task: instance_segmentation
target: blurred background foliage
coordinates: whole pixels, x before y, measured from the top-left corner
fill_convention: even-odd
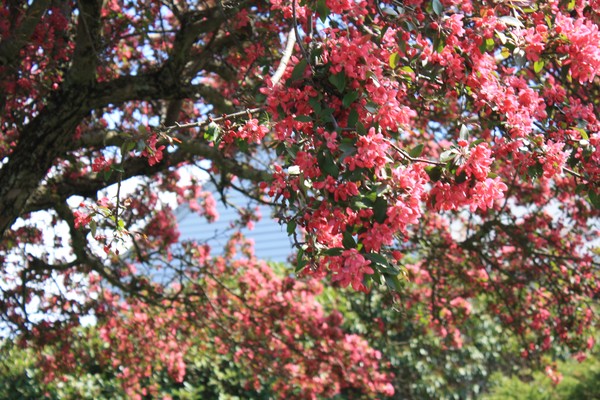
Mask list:
[[[383,288],[374,287],[369,294],[327,286],[319,298],[326,311],[338,310],[344,317],[344,330],[367,338],[371,345],[382,352],[382,360],[390,360],[390,369],[394,376],[395,399],[467,399],[506,400],[600,399],[600,358],[597,351],[581,363],[564,351],[558,351],[549,359],[526,361],[520,355],[520,346],[514,335],[506,331],[489,315],[477,313],[477,305],[474,305],[473,314],[461,327],[463,345],[459,348],[452,346],[449,338],[427,326],[424,317],[429,311],[426,304],[405,307],[406,300]],[[0,399],[127,399],[117,377],[118,366],[97,364],[95,356],[105,344],[94,326],[88,326],[75,332],[83,339],[75,343],[86,356],[79,360],[75,371],[48,382],[38,364],[39,360],[59,353],[57,348],[49,346],[36,354],[33,349],[22,348],[6,338],[0,347]],[[248,383],[254,378],[250,372],[228,354],[221,354],[212,346],[205,346],[202,351],[193,348],[187,353],[185,381],[177,383],[165,373],[155,373],[148,378],[148,384],[157,385],[163,395],[176,399],[271,399],[279,397],[269,389],[269,376],[259,377],[263,387],[260,392],[249,388]],[[564,379],[556,386],[543,371],[544,365],[554,364]],[[347,390],[337,395],[339,399],[360,398],[358,394]],[[281,274],[290,273],[283,265],[272,265]],[[199,338],[211,342],[214,338]]]

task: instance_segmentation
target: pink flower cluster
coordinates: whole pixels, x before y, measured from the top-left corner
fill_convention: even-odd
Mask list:
[[[570,58],[566,61],[570,64],[571,75],[581,83],[588,82],[592,82],[596,76],[600,75],[600,34],[598,26],[590,21],[586,21],[582,19],[574,19],[559,13],[556,17],[556,22],[555,32],[566,36],[568,43],[558,47],[557,51],[568,54]]]
[[[355,249],[344,250],[341,256],[331,260],[331,269],[334,273],[332,280],[334,282],[338,282],[343,287],[352,286],[354,290],[358,290],[367,291],[363,281],[365,274],[373,274],[374,270],[370,267],[371,261],[367,259]]]
[[[158,147],[156,147],[158,140],[157,134],[152,134],[148,140],[145,148],[142,152],[142,156],[148,158],[148,165],[152,166],[160,162],[163,158],[163,150],[165,149],[165,145],[161,145]]]
[[[390,160],[387,154],[387,152],[389,145],[381,133],[375,133],[375,129],[371,127],[366,136],[360,136],[356,144],[357,150],[357,154],[352,157],[348,157],[345,161],[348,165],[349,170],[352,171],[357,167],[362,168],[374,168],[377,174]]]

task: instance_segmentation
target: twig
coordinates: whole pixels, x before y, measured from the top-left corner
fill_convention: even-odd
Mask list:
[[[231,118],[256,113],[264,110],[261,106],[257,108],[249,109],[229,114],[225,114],[220,117],[212,118],[210,117],[204,120],[196,122],[184,124],[175,123],[175,124],[161,129],[160,133],[169,135],[171,132],[183,129],[201,127],[208,125],[212,122],[217,122]]]
[[[418,158],[410,156],[405,150],[401,149],[392,143],[390,141],[390,146],[391,144],[392,148],[399,152],[404,158],[411,162],[420,162],[432,165],[440,166],[444,166],[445,164],[441,162],[434,161],[422,158]]]
[[[563,170],[568,173],[578,178],[583,179],[583,176],[580,174],[574,171],[567,167],[563,167]]]
[[[119,170],[118,175],[117,190],[116,197],[115,218],[115,223],[117,231],[119,230],[119,222],[120,202],[120,196],[122,180],[122,172],[120,171]]]
[[[292,9],[293,25],[293,29],[295,33],[296,39],[298,43],[302,53],[307,62],[310,64],[310,60],[309,55],[302,43],[302,41],[299,34],[297,21],[296,12],[296,0],[292,0]]]

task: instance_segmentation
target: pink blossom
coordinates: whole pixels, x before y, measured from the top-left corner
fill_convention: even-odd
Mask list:
[[[85,226],[91,222],[92,216],[80,211],[74,211],[73,214],[75,218],[74,224],[76,229],[82,226]]]
[[[356,145],[357,149],[357,154],[353,157],[347,157],[346,159],[351,171],[357,167],[364,168],[374,168],[378,170],[384,166],[389,161],[386,152],[390,146],[381,133],[375,134],[375,129],[371,127],[367,135],[359,137],[358,141]]]
[[[588,82],[592,82],[595,77],[600,74],[600,33],[597,25],[588,20],[576,19],[558,13],[555,20],[556,25],[555,30],[567,37],[568,43],[558,48],[557,51],[568,54],[570,58],[566,61],[570,64],[571,75],[581,83]]]
[[[260,143],[269,130],[265,125],[259,124],[257,119],[248,119],[244,125],[240,127],[236,130],[232,130],[228,132],[228,137],[230,141],[234,138],[244,139],[250,143]]]
[[[142,152],[142,156],[147,157],[149,165],[152,166],[156,164],[162,160],[163,156],[163,150],[165,149],[165,145],[162,145],[157,148],[156,145],[158,141],[157,135],[153,134],[148,140],[145,148]]]
[[[470,210],[473,212],[478,208],[484,211],[490,208],[494,208],[495,202],[500,199],[504,198],[504,192],[509,188],[500,180],[499,176],[493,179],[488,178],[484,181],[478,182],[470,192]]]
[[[341,254],[342,266],[336,271],[337,273],[332,277],[332,281],[339,282],[342,287],[346,287],[351,284],[354,290],[367,290],[363,283],[363,278],[364,274],[371,274],[375,271],[370,267],[371,261],[364,258],[355,248],[346,250]]]
[[[525,52],[527,59],[534,62],[539,60],[539,58],[545,47],[545,41],[547,38],[547,27],[542,24],[534,28],[530,28],[523,30],[519,29],[515,30],[515,34],[519,36],[524,40],[526,44],[525,48]]]
[[[543,156],[540,159],[544,173],[544,177],[549,178],[553,177],[554,175],[562,173],[562,170],[566,162],[568,157],[567,153],[563,151],[564,143],[555,143],[552,141],[548,141],[544,147],[545,151]]]
[[[110,168],[110,164],[105,158],[103,155],[99,155],[101,156],[95,158],[92,167],[93,172],[97,172],[104,171],[108,170]]]
[[[380,224],[375,222],[372,227],[365,232],[359,235],[359,238],[363,244],[366,251],[371,252],[379,252],[383,245],[389,245],[393,242],[393,238],[394,232],[391,226],[387,224]]]
[[[488,145],[482,143],[473,148],[470,153],[469,157],[465,163],[458,167],[458,173],[465,172],[468,177],[473,177],[480,181],[485,179],[490,171],[490,167],[493,160],[491,157],[491,151]]]

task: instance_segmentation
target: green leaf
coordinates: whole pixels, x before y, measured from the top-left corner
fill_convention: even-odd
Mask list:
[[[344,138],[339,145],[339,149],[343,152],[355,151],[357,149],[356,148],[351,138]]]
[[[313,109],[315,114],[320,114],[322,107],[320,99],[317,97],[312,97],[310,98],[309,99],[309,103]]]
[[[467,176],[465,172],[463,171],[456,177],[455,182],[458,184],[460,184],[466,181],[467,180]]]
[[[365,195],[364,198],[370,202],[373,205],[377,198],[377,191],[375,190]]]
[[[95,220],[93,219],[91,219],[89,223],[89,225],[91,232],[92,236],[95,237],[96,235],[97,228],[97,224]]]
[[[536,179],[542,176],[543,174],[543,168],[541,164],[538,163],[529,167],[528,168],[528,174],[531,178]]]
[[[333,158],[330,154],[324,154],[320,153],[317,157],[318,164],[321,170],[327,174],[333,177],[339,177],[339,169],[335,162]]]
[[[590,202],[596,209],[600,209],[600,194],[595,193],[594,190],[589,190],[588,194]]]
[[[584,184],[578,184],[575,189],[575,194],[579,195],[583,192],[587,190],[588,186]]]
[[[308,65],[306,59],[302,59],[296,65],[293,70],[292,73],[290,80],[291,82],[298,80],[303,77],[305,71]]]
[[[448,162],[452,160],[456,157],[457,153],[455,149],[451,149],[443,152],[442,153],[440,156],[440,162],[444,163]]]
[[[382,9],[382,12],[387,15],[394,16],[396,17],[399,16],[398,12],[392,8],[388,6]]]
[[[317,3],[316,10],[322,22],[325,22],[330,13],[330,9],[327,7],[326,2],[325,0],[318,0]]]
[[[353,102],[357,100],[359,96],[359,92],[357,91],[354,91],[347,93],[344,97],[342,101],[343,106],[346,108],[348,108]]]
[[[439,166],[427,166],[429,167],[425,167],[425,171],[428,175],[430,179],[432,182],[436,182],[441,178],[443,171],[441,167]]]
[[[387,201],[386,199],[382,197],[378,197],[375,201],[374,206],[374,215],[373,215],[376,222],[380,223],[384,223],[386,219],[387,215],[387,210],[388,206]]]
[[[367,259],[373,262],[382,266],[383,266],[383,269],[390,269],[391,267],[389,264],[388,259],[384,256],[378,253],[367,253],[363,256]]]
[[[504,24],[515,27],[520,28],[524,28],[524,26],[521,21],[516,18],[512,16],[503,16],[498,19],[503,22],[504,22]]]
[[[401,69],[401,71],[406,72],[410,74],[414,74],[416,72],[409,66],[403,66]]]
[[[469,148],[473,148],[477,146],[477,145],[482,143],[486,141],[483,139],[478,139],[474,141],[469,144]]]
[[[355,128],[356,124],[358,121],[359,116],[357,111],[354,109],[352,109],[349,113],[347,125],[347,127],[351,128]]]
[[[391,54],[389,58],[389,64],[392,69],[396,69],[400,60],[400,57],[398,53],[396,52],[395,52]]]
[[[343,93],[346,86],[346,79],[345,75],[343,71],[340,72],[334,75],[330,75],[328,79],[330,83],[331,83],[337,88],[339,92]]]
[[[296,228],[297,225],[295,221],[292,220],[287,223],[287,230],[288,236],[290,236],[295,232]]]
[[[336,248],[330,248],[322,252],[323,255],[332,256],[337,256],[341,255],[344,249],[345,248],[338,247],[334,247]]]
[[[362,136],[362,135],[366,135],[367,131],[365,126],[359,121],[358,123],[357,121],[356,127],[357,133]]]
[[[136,146],[136,142],[132,141],[129,141],[126,147],[126,151],[127,153],[134,150]]]
[[[211,122],[208,126],[204,134],[204,139],[210,142],[213,142],[217,140],[219,136],[220,130],[219,126],[215,123]]]
[[[304,257],[304,251],[301,247],[298,251],[296,259],[296,265],[295,272],[297,273],[304,269],[308,262],[307,261]]]
[[[378,107],[376,103],[370,102],[365,105],[365,109],[369,112],[373,114],[376,114],[378,111]]]
[[[305,115],[300,115],[296,117],[295,120],[301,122],[311,122],[312,120],[313,119],[309,116]]]
[[[358,199],[354,199],[356,200],[353,200],[352,205],[353,209],[364,209],[369,208],[364,202]]]
[[[407,45],[406,41],[399,38],[398,42],[397,42],[402,53],[406,53],[407,48],[406,43]]]
[[[440,0],[433,0],[432,2],[433,10],[438,16],[442,15],[444,11],[444,8]]]
[[[123,157],[133,150],[136,146],[136,142],[132,141],[126,141],[122,144],[121,149],[121,153],[122,157]]]
[[[350,232],[346,231],[343,234],[343,236],[342,243],[345,249],[351,249],[356,247],[356,243]]]
[[[578,127],[573,128],[578,131],[580,134],[582,139],[585,140],[589,140],[588,132],[583,129]]]
[[[324,121],[332,121],[333,109],[328,107],[324,107],[319,114],[319,118],[320,118]]]
[[[462,140],[468,140],[469,134],[469,130],[466,125],[462,124],[461,127],[459,135],[459,138]]]
[[[535,73],[539,73],[543,68],[545,64],[543,60],[539,60],[535,62],[534,63],[534,71]]]
[[[446,38],[443,36],[439,36],[441,37],[436,37],[434,40],[433,47],[436,51],[438,53],[442,53],[446,45]]]
[[[240,151],[241,151],[244,153],[248,153],[249,149],[249,145],[246,139],[241,139],[237,138],[235,141],[236,145]]]
[[[397,274],[394,275],[386,274],[384,275],[387,286],[392,290],[398,291],[399,292],[403,290],[403,286],[402,282],[399,277],[401,275]]]
[[[424,148],[424,144],[420,144],[411,149],[409,153],[410,157],[415,158],[419,157],[422,153]]]

